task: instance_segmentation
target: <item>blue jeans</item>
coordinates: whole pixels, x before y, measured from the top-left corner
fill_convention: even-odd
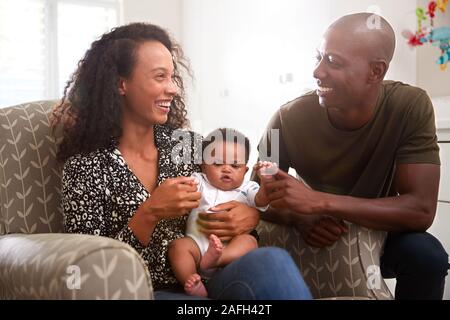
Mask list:
[[[265,247],[254,250],[215,273],[213,277],[207,282],[206,287],[209,298],[213,299],[232,300],[305,300],[312,299],[311,294],[300,273],[294,262],[288,253],[283,249],[272,247]],[[201,299],[198,297],[192,297],[184,294],[181,288],[180,290],[162,291],[155,291],[155,299],[160,300],[195,299]]]
[[[449,267],[448,262],[448,256],[445,250],[437,239],[429,233],[423,232],[424,233],[390,233],[387,238],[384,249],[384,253],[381,257],[381,270],[383,278],[396,278],[397,282],[395,290],[395,298],[399,300],[408,299],[426,299],[441,300],[443,296],[446,275]]]

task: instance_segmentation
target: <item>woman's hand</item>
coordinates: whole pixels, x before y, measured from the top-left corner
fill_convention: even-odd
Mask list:
[[[235,201],[231,201],[215,206],[209,210],[215,213],[199,213],[198,223],[201,231],[207,235],[214,234],[219,237],[223,241],[229,241],[235,236],[241,234],[248,233],[255,228],[259,221],[259,212],[254,208],[249,207],[242,203]]]
[[[178,178],[167,179],[159,186],[155,189],[149,199],[145,200],[145,205],[148,210],[157,220],[175,218],[188,213],[193,209],[199,206],[199,201],[201,197],[201,193],[197,191],[197,182],[192,177],[176,177]]]
[[[193,178],[185,177],[179,177],[171,179],[167,179],[156,188],[148,199],[143,203],[139,207],[134,215],[130,220],[128,224],[135,236],[143,246],[147,246],[155,227],[159,220],[174,218],[181,216],[187,213],[192,209],[198,207],[201,195],[197,190],[197,184]]]

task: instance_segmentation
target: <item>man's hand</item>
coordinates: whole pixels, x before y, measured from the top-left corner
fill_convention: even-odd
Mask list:
[[[259,212],[255,209],[236,201],[232,201],[218,205],[210,209],[213,213],[199,213],[198,223],[201,231],[207,235],[214,234],[219,237],[223,241],[228,241],[237,235],[247,233],[253,230],[259,222]]]
[[[303,216],[298,220],[296,222],[296,226],[306,243],[312,246],[321,248],[322,247],[330,246],[338,240],[343,234],[348,232],[348,228],[343,221],[339,221],[334,218],[326,216],[317,217],[311,216]]]
[[[302,182],[291,176],[282,170],[278,170],[275,176],[276,181],[269,181],[264,184],[269,198],[271,207],[279,209],[287,209],[302,214],[313,214],[318,213],[317,210],[323,199],[321,198],[320,193],[310,189]]]

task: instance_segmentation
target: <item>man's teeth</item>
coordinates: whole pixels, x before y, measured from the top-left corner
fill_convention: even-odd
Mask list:
[[[319,87],[321,86],[318,87],[319,91],[326,92],[328,92],[332,90],[332,88],[324,87]]]

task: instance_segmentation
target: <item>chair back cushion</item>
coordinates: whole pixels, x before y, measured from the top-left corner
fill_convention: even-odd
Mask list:
[[[350,299],[392,299],[390,292],[381,275],[380,268],[380,257],[387,232],[372,230],[346,222],[349,232],[345,234],[331,246],[322,248],[315,248],[308,245],[294,227],[274,224],[262,220],[257,228],[260,236],[259,245],[264,246],[273,246],[285,248],[290,253],[300,270],[315,299],[343,297]]]
[[[12,233],[45,233],[62,232],[63,228],[60,204],[61,169],[56,165],[56,144],[50,128],[50,114],[57,101],[41,101],[9,107],[0,110],[0,235]]]

